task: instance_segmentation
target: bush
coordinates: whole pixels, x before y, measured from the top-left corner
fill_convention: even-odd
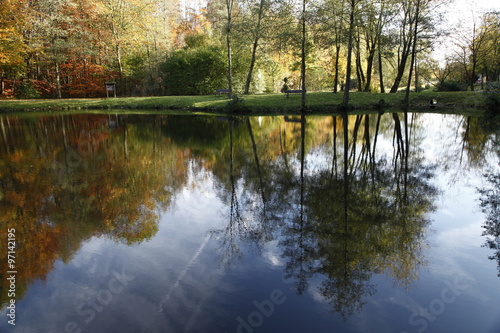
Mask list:
[[[464,91],[468,88],[466,86],[456,81],[442,81],[438,83],[437,87],[437,91]]]
[[[15,92],[15,97],[19,99],[32,99],[39,98],[41,94],[40,93],[35,87],[32,81],[21,81],[16,85]]]
[[[494,117],[500,117],[500,82],[492,82],[487,84],[484,93],[486,101],[487,109],[487,115]]]
[[[489,82],[486,84],[485,91],[485,92],[489,93],[493,93],[500,94],[500,82]]]
[[[225,54],[221,47],[213,46],[204,46],[199,48],[189,49],[184,49],[173,53],[165,63],[161,64],[160,69],[164,75],[165,91],[167,95],[201,95],[212,94],[217,89],[226,88],[227,84],[227,71]]]

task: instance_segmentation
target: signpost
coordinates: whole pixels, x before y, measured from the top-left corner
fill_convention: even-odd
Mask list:
[[[116,94],[116,83],[114,82],[107,82],[105,83],[107,98],[109,98],[109,93],[112,92],[115,98],[117,97]]]

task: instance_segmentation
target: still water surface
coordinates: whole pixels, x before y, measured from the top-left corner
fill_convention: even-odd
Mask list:
[[[0,159],[1,238],[1,332],[147,332],[430,332],[500,332],[500,252],[499,237],[500,133],[482,129],[480,120],[457,115],[397,114],[294,118],[275,117],[225,118],[194,116],[110,115],[1,116]],[[10,296],[7,237],[9,229],[15,229],[15,298]],[[15,327],[10,323],[8,306],[15,299]]]

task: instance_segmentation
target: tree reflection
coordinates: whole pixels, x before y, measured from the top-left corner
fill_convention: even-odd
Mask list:
[[[289,259],[286,264],[284,277],[295,280],[295,287],[298,294],[302,294],[308,286],[308,279],[313,276],[315,269],[315,265],[313,260],[316,249],[314,248],[315,242],[314,232],[308,218],[306,203],[306,199],[305,176],[304,177],[306,148],[305,142],[306,132],[306,118],[302,115],[300,121],[300,162],[299,185],[298,195],[294,198],[294,202],[298,201],[297,214],[293,216],[290,222],[284,226],[283,230],[284,240],[280,241],[283,248],[283,256]]]
[[[414,124],[405,113],[403,120],[399,114],[365,114],[356,116],[283,118],[235,118],[156,116],[118,116],[96,115],[40,117],[29,120],[2,116],[0,156],[2,220],[13,221],[18,231],[26,275],[20,284],[26,287],[33,279],[45,277],[57,259],[68,261],[84,241],[94,236],[105,236],[127,244],[139,243],[152,237],[158,229],[158,210],[167,210],[176,195],[185,185],[196,186],[199,175],[209,175],[213,181],[215,194],[227,209],[223,217],[226,225],[211,232],[219,241],[221,260],[227,264],[244,253],[241,246],[250,246],[259,253],[269,241],[277,240],[285,262],[285,277],[293,281],[297,294],[306,291],[313,277],[321,280],[319,291],[335,312],[347,317],[362,308],[365,298],[376,291],[370,280],[374,274],[383,273],[392,276],[397,283],[407,287],[416,279],[418,267],[424,263],[422,252],[429,213],[436,191],[427,181],[434,175],[432,167],[424,164],[415,142],[410,141]],[[384,152],[378,147],[382,137],[394,137],[392,152]]]
[[[361,307],[363,298],[375,291],[369,280],[374,273],[383,271],[391,275],[402,285],[407,286],[415,279],[418,266],[424,263],[421,254],[424,232],[428,222],[424,217],[432,208],[432,199],[436,191],[426,183],[433,170],[423,165],[416,155],[411,157],[405,141],[408,135],[403,135],[398,115],[394,116],[395,156],[391,164],[382,158],[376,159],[376,145],[381,123],[381,115],[377,115],[375,138],[371,137],[370,115],[355,117],[353,129],[349,130],[347,118],[332,118],[328,126],[319,126],[314,120],[276,123],[265,128],[278,128],[274,136],[255,134],[250,119],[246,120],[247,137],[245,137],[245,125],[227,128],[229,145],[223,145],[226,167],[214,165],[213,170],[226,170],[226,175],[218,172],[220,184],[227,184],[220,193],[230,210],[227,227],[214,233],[221,237],[221,253],[227,262],[234,257],[243,243],[253,244],[260,249],[267,240],[279,239],[286,260],[285,277],[294,280],[297,293],[302,293],[308,287],[309,279],[317,275],[327,277],[320,288],[324,296],[331,303],[334,310],[349,315]],[[308,150],[318,149],[333,136],[333,153],[331,169],[312,173],[306,172],[305,159]],[[344,127],[343,156],[338,156],[337,125]],[[329,128],[330,136],[318,135],[318,128]],[[344,169],[339,173],[338,160],[343,160]],[[279,142],[279,149],[273,149],[273,142]],[[348,132],[354,139],[348,140]],[[358,150],[358,140],[362,146]]]
[[[320,288],[323,297],[332,305],[332,310],[346,317],[361,309],[365,297],[373,294],[376,290],[370,281],[372,274],[383,272],[392,276],[402,285],[407,286],[415,279],[418,266],[422,264],[423,233],[428,223],[426,215],[432,208],[432,198],[436,193],[435,189],[426,183],[433,169],[424,166],[415,158],[407,165],[407,145],[402,134],[398,116],[393,116],[395,132],[395,157],[392,165],[381,159],[375,162],[376,150],[370,147],[371,142],[376,143],[376,138],[370,141],[370,115],[355,116],[353,130],[349,134],[349,118],[345,115],[334,123],[342,123],[343,131],[343,152],[338,156],[334,156],[331,170],[336,170],[337,159],[342,159],[343,171],[329,176],[327,170],[311,175],[307,181],[307,192],[305,202],[310,239],[313,243],[308,246],[310,256],[307,260],[294,258],[291,250],[285,250],[284,254],[293,263],[298,261],[310,263],[309,273],[325,277]],[[297,291],[301,293],[305,282],[299,281]],[[364,122],[363,135],[361,141],[358,134]],[[380,119],[379,114],[375,133],[379,133]],[[357,146],[360,140],[361,150],[358,157]],[[302,277],[308,274],[301,272],[294,275]],[[296,242],[298,248],[302,243]],[[408,179],[401,183],[400,179]],[[336,144],[333,151],[337,151]],[[284,241],[289,244],[294,242]]]
[[[490,134],[485,131],[482,125],[480,118],[473,118],[469,116],[464,118],[462,136],[462,148],[460,156],[461,163],[465,152],[468,158],[469,164],[473,167],[480,167],[486,164],[486,156],[485,151],[487,151],[487,144],[489,140]]]
[[[172,196],[185,181],[187,169],[179,159],[175,150],[157,149],[165,144],[166,140],[151,140],[159,134],[160,127],[154,124],[159,118],[136,119],[103,115],[89,116],[74,115],[23,119],[15,117],[1,117],[3,143],[0,147],[0,206],[0,220],[9,221],[8,228],[16,228],[17,250],[19,272],[17,279],[18,291],[25,290],[31,281],[44,278],[49,273],[57,259],[68,262],[84,241],[94,236],[105,236],[127,244],[138,243],[151,238],[158,230],[158,209],[165,209],[169,206]],[[0,248],[2,255],[7,255],[6,243],[1,241]],[[7,226],[0,229],[0,237],[6,238]],[[4,266],[8,260],[2,258],[2,272],[8,271]],[[5,287],[6,280],[2,279],[1,286]],[[2,292],[1,305],[6,296]],[[169,161],[177,161],[174,165]]]
[[[227,119],[229,126],[229,147],[228,151],[229,155],[228,161],[229,167],[229,193],[230,197],[229,202],[229,222],[223,232],[214,231],[213,234],[220,238],[222,241],[221,243],[222,247],[221,252],[224,264],[229,264],[234,257],[241,258],[240,243],[242,238],[249,234],[249,227],[246,220],[244,220],[240,210],[239,198],[237,194],[235,169],[234,150],[234,137],[233,132],[236,121],[234,118]]]
[[[483,236],[487,236],[484,246],[489,248],[495,251],[493,255],[488,258],[497,261],[498,265],[498,275],[500,278],[500,172],[495,172],[493,171],[488,174],[484,175],[489,185],[486,187],[478,189],[480,196],[480,205],[484,214],[485,214],[486,220],[483,224]],[[493,148],[496,153],[498,158],[500,159],[500,130],[497,130],[490,136]]]
[[[483,236],[488,236],[485,246],[495,251],[495,253],[491,256],[489,258],[498,262],[498,268],[499,272],[498,275],[500,278],[500,173],[487,175],[487,180],[490,185],[489,187],[480,189],[478,190],[481,195],[480,204],[483,212],[486,216],[486,220],[483,224],[484,231],[483,232]]]
[[[228,248],[226,244],[253,244],[261,249],[267,240],[278,239],[285,259],[285,278],[292,280],[297,293],[302,294],[309,286],[310,279],[321,276],[323,280],[319,289],[325,300],[331,304],[333,310],[347,317],[361,309],[365,298],[375,292],[375,286],[370,283],[373,274],[383,273],[392,276],[397,283],[407,288],[416,279],[419,266],[425,263],[423,256],[426,229],[429,223],[426,215],[432,210],[436,189],[428,183],[433,174],[433,167],[424,164],[419,151],[408,141],[414,124],[405,115],[404,126],[397,114],[383,119],[381,114],[331,117],[328,124],[319,124],[313,117],[291,123],[286,121],[271,126],[279,128],[279,149],[269,152],[273,137],[255,134],[249,119],[246,126],[250,139],[244,137],[244,126],[239,126],[237,138],[229,129],[229,161],[227,195],[228,208],[238,203],[238,215],[230,214],[227,229],[218,233],[221,238],[221,252],[229,257],[235,248]],[[306,158],[311,152],[321,150],[324,154],[331,139],[330,166],[308,171]],[[387,135],[392,128],[394,135],[394,154],[390,163],[385,154],[377,155],[378,135]],[[236,227],[239,233],[228,233]],[[258,158],[267,155],[274,156],[266,159]],[[235,155],[230,152],[237,146]],[[238,187],[240,180],[245,186]],[[386,122],[392,118],[392,125]],[[235,216],[240,223],[235,224]]]

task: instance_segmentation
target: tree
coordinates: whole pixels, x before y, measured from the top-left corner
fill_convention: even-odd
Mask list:
[[[259,42],[262,37],[262,25],[265,18],[265,12],[269,6],[269,2],[266,0],[260,0],[256,9],[257,13],[257,20],[253,34],[253,44],[251,54],[251,58],[247,76],[244,90],[244,94],[249,94],[252,77],[255,64],[256,60],[257,50],[259,46]],[[252,7],[252,3],[248,6]],[[251,8],[251,12],[253,12],[253,8]]]
[[[403,1],[401,4],[401,8],[403,12],[400,21],[400,26],[398,38],[399,43],[398,46],[398,59],[397,72],[396,77],[390,91],[392,94],[397,92],[406,68],[407,60],[411,50],[411,46],[414,38],[413,37],[415,20],[414,15],[413,0]]]
[[[211,94],[217,89],[224,85],[227,79],[227,65],[223,50],[219,47],[208,42],[202,42],[202,45],[188,45],[185,49],[174,52],[160,67],[164,75],[165,92],[170,95],[188,95]],[[205,38],[204,35],[198,35],[191,38]]]
[[[482,29],[485,35],[479,47],[479,52],[478,69],[486,76],[488,80],[495,81],[500,80],[500,12],[492,12],[484,14],[482,21]],[[480,82],[484,84],[485,79]]]
[[[18,78],[25,72],[25,58],[27,55],[27,48],[22,33],[25,26],[25,21],[21,18],[26,15],[19,9],[24,7],[25,4],[16,2],[15,4],[11,1],[3,1],[0,10],[0,98],[4,97],[5,89],[5,80],[8,78]],[[13,21],[18,23],[15,25],[11,25]]]
[[[500,20],[498,13],[486,13],[481,19],[481,25],[474,20],[472,24],[472,29],[458,34],[459,38],[457,42],[456,59],[462,66],[466,82],[471,90],[473,91],[478,76],[477,72],[479,68],[483,74],[492,76],[493,80],[497,78],[500,72],[497,60],[499,59],[499,53],[497,41],[499,40]]]
[[[340,78],[340,66],[341,50],[346,44],[347,35],[345,25],[347,11],[345,5],[345,0],[330,0],[321,3],[317,8],[314,16],[318,22],[315,36],[316,42],[322,49],[329,50],[332,58],[333,93],[337,93],[341,79]]]
[[[461,47],[463,52],[462,54],[467,55],[467,59],[463,62],[464,68],[468,69],[467,78],[467,82],[469,86],[471,91],[474,91],[474,85],[476,82],[477,75],[476,74],[479,58],[479,51],[482,47],[485,42],[486,35],[484,30],[476,26],[476,23],[473,23],[472,34],[470,40],[468,40],[467,44]]]
[[[407,87],[403,103],[408,107],[409,101],[409,96],[414,65],[416,60],[416,54],[418,37],[419,29],[419,19],[421,7],[421,0],[417,0],[415,11],[415,20],[413,36],[412,50],[411,54],[410,67],[408,78]],[[407,117],[406,113],[404,117]]]
[[[62,0],[43,0],[36,3],[33,8],[39,14],[34,18],[32,36],[29,41],[34,43],[34,48],[37,58],[43,59],[47,64],[53,68],[55,90],[57,98],[62,98],[61,64],[65,62],[68,58],[68,51],[75,47],[76,41],[70,38],[71,34],[74,32],[73,19],[68,13],[71,5]]]
[[[384,35],[386,27],[393,20],[396,15],[395,6],[394,2],[390,2],[383,1],[381,2],[363,2],[361,11],[360,9],[359,28],[361,37],[364,41],[365,46],[366,66],[366,79],[362,88],[366,92],[371,91],[372,79],[375,59],[375,55],[378,53],[379,68],[381,83],[381,87],[383,87],[383,72],[381,68],[382,62],[382,44],[386,38]]]
[[[233,97],[233,85],[232,50],[231,39],[233,20],[233,14],[234,0],[225,0],[227,17],[226,18],[226,36],[227,58],[227,78],[229,93],[229,98]]]
[[[396,39],[397,45],[397,70],[395,79],[390,91],[392,93],[396,93],[398,90],[406,70],[408,62],[408,58],[413,59],[412,55],[419,41],[419,36],[426,32],[425,38],[432,38],[430,33],[434,28],[432,24],[431,14],[434,8],[439,6],[442,2],[434,2],[427,0],[406,0],[400,3],[401,8],[399,16],[399,26]],[[426,44],[422,46],[428,47]]]
[[[355,24],[356,7],[360,0],[350,0],[349,17],[349,27],[347,52],[347,59],[346,78],[345,89],[343,99],[343,106],[346,110],[348,108],[349,100],[349,92],[351,85],[351,73],[352,61],[353,43]]]
[[[301,29],[302,40],[301,41],[301,87],[302,91],[301,102],[301,112],[304,113],[306,106],[306,58],[307,54],[306,45],[307,34],[306,25],[306,0],[302,0]]]

